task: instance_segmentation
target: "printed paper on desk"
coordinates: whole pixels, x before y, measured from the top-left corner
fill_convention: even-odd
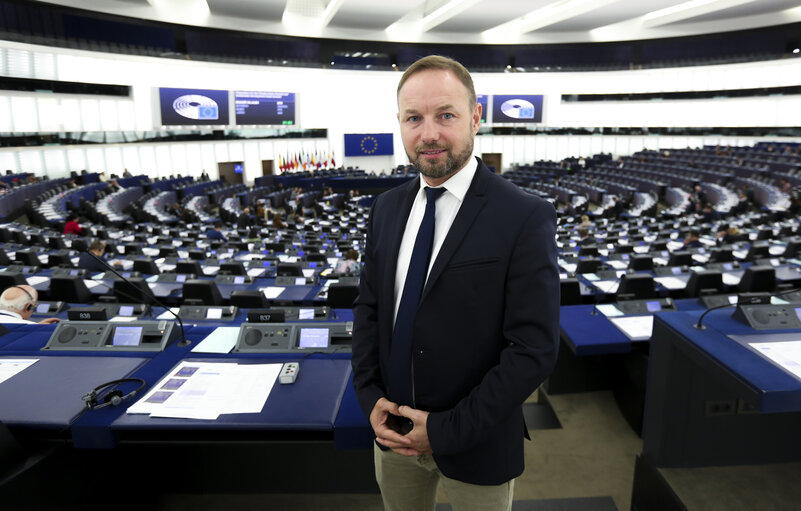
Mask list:
[[[220,267],[218,266],[211,266],[207,267],[203,267],[203,273],[206,275],[216,275],[219,271]]]
[[[269,286],[269,287],[262,289],[262,291],[267,299],[274,299],[281,295],[285,288],[276,286]]]
[[[84,279],[84,282],[86,286],[89,290],[91,290],[99,286],[103,286],[107,288],[109,287],[104,284],[104,283],[100,281]]]
[[[251,268],[247,270],[247,275],[251,277],[258,277],[264,274],[265,270],[262,268]]]
[[[31,276],[27,278],[26,279],[28,285],[33,286],[40,284],[49,280],[49,277],[43,276]]]
[[[632,341],[636,341],[647,340],[651,338],[653,327],[653,315],[645,316],[631,316],[614,318],[610,318],[610,321],[625,335]]]
[[[236,344],[240,329],[239,327],[218,327],[202,341],[192,348],[191,352],[208,353],[229,353]]]
[[[734,286],[738,285],[741,279],[741,275],[732,274],[725,271],[722,275],[722,279],[723,283],[730,286]]]
[[[801,378],[801,340],[795,341],[771,342],[749,343],[749,346],[761,354],[786,371],[792,374],[797,378]]]
[[[315,270],[316,269],[310,268],[306,269],[303,269],[302,272],[304,276],[305,277],[310,278],[314,276]]]
[[[676,277],[664,276],[666,277],[658,277],[654,278],[654,281],[659,283],[666,288],[670,290],[678,290],[686,288],[686,283],[682,280]]]
[[[4,359],[0,359],[0,383],[2,383],[29,367],[38,361],[38,359],[15,359],[8,358]]]
[[[599,281],[593,282],[593,285],[605,293],[611,294],[616,293],[619,285],[619,282],[615,280],[607,280],[603,281]]]

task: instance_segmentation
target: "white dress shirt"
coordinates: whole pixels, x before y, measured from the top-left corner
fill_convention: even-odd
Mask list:
[[[440,187],[447,189],[436,202],[435,224],[433,245],[427,275],[429,274],[449,230],[460,208],[469,187],[477,170],[478,160],[471,156],[466,165],[436,189]],[[406,225],[399,251],[396,269],[394,304],[394,318],[397,314],[416,238],[425,213],[426,203],[426,196],[424,188],[429,186],[420,174],[420,187],[413,203]]]
[[[32,324],[36,323],[33,321],[23,319],[19,313],[7,310],[0,310],[0,323],[11,323]]]

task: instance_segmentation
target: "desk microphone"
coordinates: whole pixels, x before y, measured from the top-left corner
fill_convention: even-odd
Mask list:
[[[148,286],[147,295],[158,305],[162,307],[171,314],[178,320],[181,332],[181,336],[182,340],[177,345],[182,347],[190,345],[192,343],[186,339],[184,329],[181,318],[153,294]],[[128,284],[132,289],[136,288],[130,281],[118,272],[102,258],[87,250],[82,251],[89,255],[106,267],[113,273]],[[122,294],[131,299],[134,300],[136,299],[125,293],[117,290]]]
[[[709,313],[715,310],[732,307],[735,307],[746,303],[741,303],[739,297],[737,303],[733,303],[725,304],[709,308],[700,316],[697,323],[692,326],[699,330],[705,330],[706,328],[702,322],[704,317]],[[794,288],[778,293],[768,295],[771,297],[779,297],[796,292],[799,290]],[[758,297],[751,297],[751,303],[757,303],[762,298]]]

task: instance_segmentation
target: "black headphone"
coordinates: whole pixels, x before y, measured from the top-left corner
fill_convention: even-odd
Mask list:
[[[123,378],[114,380],[101,384],[82,397],[82,399],[86,404],[87,408],[92,409],[98,409],[110,406],[117,406],[124,400],[134,396],[146,386],[146,381],[140,378]],[[103,398],[102,403],[98,403],[98,394],[104,389],[124,382],[132,382],[140,384],[136,389],[126,394],[119,390],[114,390],[106,394]]]
[[[29,311],[33,309],[34,305],[33,305],[36,300],[34,298],[26,289],[18,285],[12,287],[22,290],[26,295],[27,295],[30,300],[30,303],[25,307],[24,311]]]

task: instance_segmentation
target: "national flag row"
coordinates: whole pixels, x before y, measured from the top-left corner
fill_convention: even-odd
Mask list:
[[[318,151],[317,152],[297,153],[293,155],[283,156],[278,156],[278,168],[283,172],[303,170],[308,170],[336,168],[336,162],[333,152],[325,153]]]

